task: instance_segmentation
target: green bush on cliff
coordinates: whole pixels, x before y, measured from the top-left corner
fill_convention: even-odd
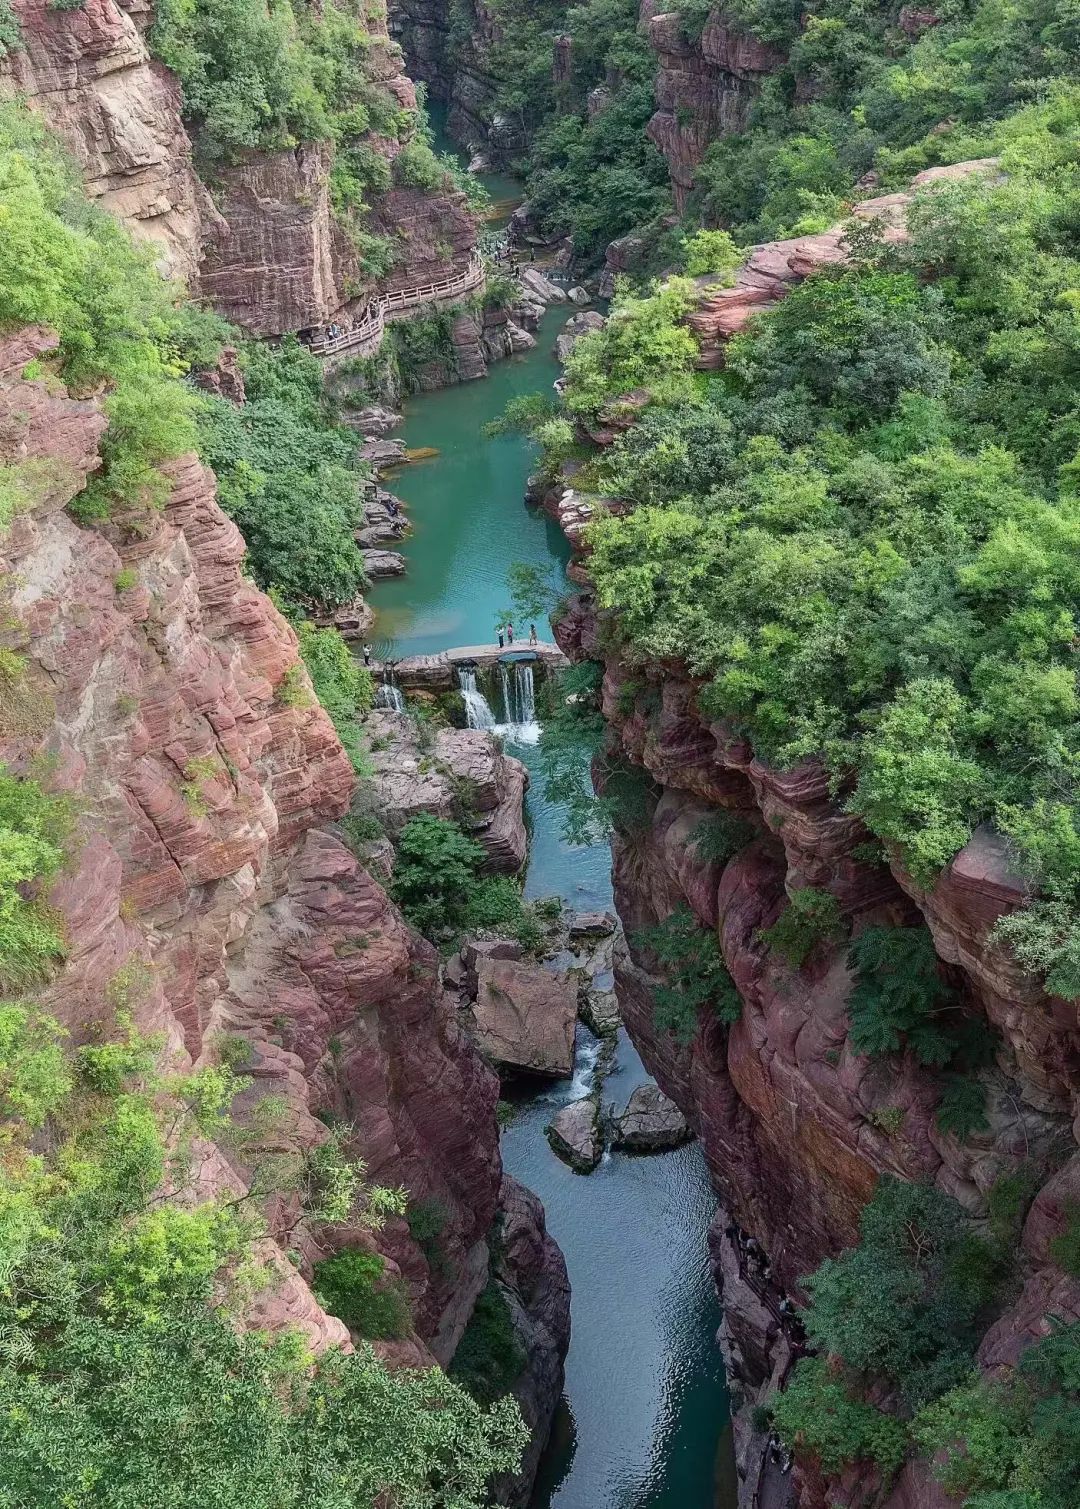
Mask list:
[[[372,1503],[382,1494],[404,1503],[435,1504],[450,1495],[466,1509],[484,1502],[489,1473],[514,1467],[524,1435],[511,1405],[495,1405],[487,1415],[442,1373],[387,1372],[366,1348],[349,1357],[333,1350],[315,1360],[302,1336],[285,1330],[273,1335],[243,1327],[244,1307],[262,1283],[259,1202],[220,1197],[175,1206],[160,1199],[162,1180],[198,1192],[202,1137],[240,1137],[229,1121],[229,1104],[243,1084],[222,1068],[182,1076],[157,1070],[154,1047],[144,1041],[100,1042],[68,1057],[55,1024],[16,1005],[0,1009],[0,1121],[6,1150],[0,1182],[0,1335],[0,1499],[34,1509],[65,1503],[93,1508],[151,1502],[165,1509],[210,1502],[262,1509],[334,1509],[344,1503]],[[245,1163],[253,1161],[254,1145],[240,1139]]]
[[[358,437],[339,423],[324,390],[320,364],[291,337],[275,352],[253,341],[241,345],[247,400],[241,407],[215,395],[199,395],[196,412],[201,454],[217,473],[221,505],[237,523],[245,537],[251,569],[259,587],[276,589],[288,605],[322,613],[351,603],[367,584],[355,533],[364,520],[360,489],[366,470],[357,459]]]
[[[58,918],[50,911],[42,896],[62,866],[75,818],[70,798],[47,795],[36,781],[15,776],[0,766],[0,989],[20,991],[39,983],[62,956],[65,949]]]
[[[773,1425],[783,1441],[800,1454],[804,1452],[816,1457],[825,1473],[837,1474],[856,1461],[874,1462],[886,1474],[892,1474],[904,1459],[909,1433],[902,1422],[878,1408],[853,1398],[842,1378],[830,1370],[825,1359],[805,1357],[798,1362],[783,1390],[770,1396]]]
[[[369,774],[371,768],[364,744],[360,726],[364,716],[374,706],[375,686],[371,673],[356,660],[342,636],[332,628],[320,629],[305,621],[298,629],[300,650],[319,701],[330,717],[357,775]]]
[[[701,680],[700,707],[749,737],[759,757],[784,768],[810,756],[824,759],[840,795],[922,885],[928,885],[981,823],[995,823],[1036,893],[1036,905],[1003,923],[999,935],[1058,992],[1080,992],[1080,845],[1075,768],[1078,724],[1074,658],[1080,517],[1073,459],[1080,445],[1074,392],[1064,377],[1080,351],[1068,300],[1080,274],[1067,234],[1070,183],[1080,161],[1063,112],[1031,107],[1004,184],[977,180],[929,192],[912,213],[913,244],[895,249],[862,235],[855,266],[823,269],[733,340],[722,375],[693,381],[696,404],[659,402],[595,464],[599,487],[634,499],[633,512],[600,518],[589,528],[590,564],[601,608],[616,614],[631,657],[681,661]],[[596,343],[580,387],[571,367],[568,405],[588,413],[624,380],[617,359]],[[648,351],[634,375],[648,389]]]
[[[385,1260],[378,1254],[350,1247],[314,1264],[313,1288],[318,1300],[327,1310],[340,1318],[357,1337],[374,1340],[401,1339],[410,1333],[412,1326],[411,1310],[402,1281],[385,1278]]]
[[[633,940],[664,976],[665,983],[653,987],[653,1020],[657,1030],[671,1032],[679,1043],[686,1045],[693,1039],[700,1025],[703,1011],[707,1010],[730,1026],[741,1016],[742,1002],[724,962],[715,931],[700,925],[688,906],[683,905],[652,927],[639,930]]]
[[[503,1291],[495,1279],[491,1279],[479,1297],[449,1370],[450,1377],[458,1383],[482,1406],[488,1406],[508,1393],[521,1375],[527,1361],[527,1356],[516,1335],[509,1306]]]
[[[934,1464],[934,1471],[951,1497],[968,1509],[1073,1509],[1080,1459],[1080,1327],[1053,1322],[1050,1336],[1036,1341],[1023,1355],[1015,1369],[993,1378],[975,1375],[917,1414],[913,1427],[914,1438]]]
[[[810,887],[804,887],[795,891],[789,898],[775,923],[757,934],[758,939],[795,969],[800,968],[815,947],[820,943],[838,940],[844,936],[845,928],[838,899],[829,892]]]
[[[161,465],[193,446],[190,396],[180,381],[172,347],[173,335],[188,318],[176,308],[176,295],[154,270],[149,253],[136,249],[118,223],[85,202],[74,170],[47,135],[38,118],[21,104],[0,103],[0,237],[5,251],[0,262],[0,329],[40,323],[55,328],[61,339],[54,369],[76,397],[99,394],[110,424],[100,444],[104,465],[76,500],[73,511],[86,518],[102,517],[114,509],[137,509],[161,504],[169,489]]]
[[[860,1218],[860,1245],[822,1264],[805,1282],[812,1300],[804,1318],[809,1336],[821,1347],[839,1356],[854,1372],[894,1383],[912,1407],[941,1395],[966,1375],[1003,1277],[998,1250],[972,1233],[964,1212],[954,1199],[931,1187],[884,1178]]]
[[[406,824],[397,839],[391,894],[415,927],[429,937],[483,929],[516,938],[528,950],[536,950],[544,939],[534,909],[523,902],[519,884],[509,876],[482,874],[488,858],[482,845],[470,838],[458,823],[422,812]]]

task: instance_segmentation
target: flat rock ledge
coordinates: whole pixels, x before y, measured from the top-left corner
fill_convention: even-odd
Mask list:
[[[666,1151],[677,1147],[691,1139],[692,1133],[680,1110],[656,1085],[645,1085],[637,1088],[631,1095],[624,1111],[616,1117],[613,1126],[613,1146],[629,1152],[645,1153]]]
[[[591,1096],[565,1105],[544,1130],[554,1153],[576,1172],[589,1174],[600,1162],[603,1152],[603,1139],[600,1124],[599,1104],[595,1097]]]

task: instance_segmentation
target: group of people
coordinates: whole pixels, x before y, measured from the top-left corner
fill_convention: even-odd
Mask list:
[[[513,646],[515,634],[514,626],[512,622],[498,625],[496,630],[499,649]],[[530,624],[529,645],[534,647],[539,643],[535,624]]]

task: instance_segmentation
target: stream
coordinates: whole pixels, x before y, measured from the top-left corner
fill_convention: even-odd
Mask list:
[[[599,1043],[580,1026],[574,1078],[551,1085],[506,1090],[517,1111],[501,1137],[505,1168],[541,1196],[549,1227],[566,1257],[572,1288],[572,1333],[563,1398],[529,1509],[734,1509],[726,1382],[715,1334],[721,1315],[708,1268],[706,1230],[716,1204],[697,1144],[648,1158],[608,1152],[593,1175],[576,1175],[550,1151],[543,1130],[561,1104],[589,1093]],[[515,395],[549,389],[559,370],[551,349],[558,329],[572,311],[565,305],[546,314],[534,350],[494,365],[487,379],[408,399],[401,436],[409,448],[431,447],[436,455],[403,468],[388,484],[405,503],[414,531],[398,545],[408,562],[405,576],[376,583],[370,592],[378,650],[399,657],[494,640],[494,625],[509,614],[508,568],[517,561],[540,567],[561,588],[569,547],[554,522],[525,508],[521,499],[534,459],[529,443],[516,434],[487,438],[483,428]],[[547,800],[535,768],[526,802],[532,838],[525,893],[531,897],[558,895],[574,910],[612,908],[609,847],[569,845],[561,836],[561,809]],[[650,1079],[626,1033],[620,1032],[614,1064],[604,1082],[603,1099],[623,1108],[632,1089]],[[508,751],[534,768],[536,729],[506,729]],[[537,619],[539,637],[551,638],[549,623]]]

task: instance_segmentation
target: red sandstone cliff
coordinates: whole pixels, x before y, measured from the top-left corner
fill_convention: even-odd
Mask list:
[[[657,110],[648,124],[648,134],[667,160],[677,211],[683,212],[696,172],[709,144],[720,137],[743,131],[763,81],[784,64],[784,54],[749,34],[740,32],[718,7],[709,16],[698,38],[689,39],[680,13],[660,0],[641,0],[641,24],[659,62],[655,88]]]
[[[87,0],[78,7],[53,8],[47,0],[12,0],[23,44],[0,61],[0,92],[25,96],[64,140],[80,166],[87,192],[157,250],[164,272],[182,277],[228,318],[257,336],[273,335],[323,324],[368,301],[377,286],[334,216],[329,191],[331,143],[306,143],[285,151],[250,154],[243,162],[215,167],[213,199],[196,174],[190,140],[181,118],[179,89],[170,72],[151,60],[143,37],[153,19],[152,0]],[[398,253],[391,273],[377,285],[384,292],[440,280],[465,263],[476,239],[476,225],[460,192],[396,187],[374,198],[370,230],[392,239]],[[365,20],[371,40],[364,66],[371,85],[406,110],[416,108],[415,89],[404,73],[400,50],[387,35],[385,5],[373,4]],[[372,148],[391,163],[400,150],[398,142],[372,136]]]
[[[97,401],[74,401],[54,378],[23,379],[25,364],[56,347],[50,331],[33,329],[0,340],[0,463],[35,463],[45,496],[0,539],[1,647],[20,656],[23,669],[5,680],[0,698],[0,762],[17,773],[43,770],[51,788],[76,792],[80,817],[70,861],[49,897],[62,919],[68,958],[43,1000],[79,1042],[114,1010],[116,983],[136,960],[148,968],[131,1004],[141,1027],[160,1032],[181,1060],[216,1062],[223,1037],[243,1039],[250,1085],[236,1110],[243,1118],[271,1094],[288,1108],[271,1133],[275,1151],[313,1146],[326,1136],[326,1121],[352,1124],[349,1152],[366,1160],[372,1181],[405,1186],[413,1200],[436,1200],[444,1213],[437,1261],[430,1262],[396,1217],[375,1240],[404,1276],[413,1302],[415,1336],[385,1349],[401,1362],[448,1361],[488,1276],[487,1237],[501,1197],[495,1076],[464,1039],[439,984],[435,951],[415,934],[328,824],[346,810],[354,778],[333,727],[312,695],[291,628],[241,573],[244,541],[216,504],[214,476],[192,455],[170,465],[172,492],[163,510],[81,528],[65,508],[99,464],[98,445],[106,423]],[[257,1324],[301,1326],[317,1346],[348,1339],[343,1325],[320,1309],[304,1279],[319,1253],[367,1234],[297,1228],[290,1200],[282,1197],[267,1214],[281,1245],[265,1244],[277,1279],[257,1309]],[[535,1333],[536,1379],[562,1365],[549,1343],[565,1271],[535,1203],[508,1196],[521,1262],[504,1257],[501,1272]],[[203,1174],[213,1188],[241,1189],[247,1173],[230,1152],[213,1150]]]

